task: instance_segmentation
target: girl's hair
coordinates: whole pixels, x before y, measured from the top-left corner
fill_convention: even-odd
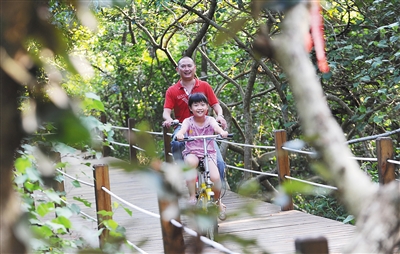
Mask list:
[[[204,102],[208,104],[208,100],[206,96],[202,93],[194,93],[189,96],[188,106],[191,107],[193,103],[202,102]]]

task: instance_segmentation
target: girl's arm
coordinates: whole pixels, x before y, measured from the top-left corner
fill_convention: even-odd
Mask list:
[[[216,120],[212,117],[210,117],[211,121],[211,123],[210,123],[213,128],[215,133],[219,134],[224,138],[226,138],[227,137],[229,133],[221,128]]]
[[[184,139],[184,135],[187,131],[189,126],[189,122],[188,119],[186,119],[182,122],[181,127],[181,129],[177,132],[176,137],[176,139],[180,141]]]

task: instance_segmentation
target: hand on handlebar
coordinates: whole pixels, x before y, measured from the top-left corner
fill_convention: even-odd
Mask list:
[[[175,136],[178,141],[180,141],[184,140],[184,135],[183,134],[179,134],[179,133]]]
[[[179,120],[170,118],[170,119],[165,120],[162,124],[162,126],[169,128],[169,127],[174,126],[178,124],[179,124]]]
[[[220,133],[220,136],[223,138],[227,138],[229,134],[227,131],[222,131],[224,132]]]
[[[227,123],[225,119],[221,116],[217,116],[216,119],[216,121],[220,123],[221,127],[221,128],[225,130],[227,126]]]

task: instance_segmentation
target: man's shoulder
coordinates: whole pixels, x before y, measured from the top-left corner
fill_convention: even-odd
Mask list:
[[[177,83],[173,84],[166,89],[168,90],[179,90],[180,86],[179,81]]]
[[[209,86],[211,85],[207,82],[199,79],[198,82],[199,86]]]

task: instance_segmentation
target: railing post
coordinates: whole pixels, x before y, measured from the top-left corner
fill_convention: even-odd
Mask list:
[[[386,184],[394,180],[395,178],[395,165],[392,163],[390,163],[386,160],[393,159],[393,158],[394,153],[393,148],[393,142],[391,138],[389,137],[379,137],[376,141],[377,152],[378,164],[378,169],[379,181],[381,185]]]
[[[111,150],[109,146],[103,146],[103,152],[102,150],[103,156],[103,157],[107,157],[110,156],[111,152]],[[104,125],[105,124],[107,123],[107,119],[105,114],[103,112],[101,115],[101,121]],[[103,132],[102,134],[103,142],[106,140],[106,136]]]
[[[135,121],[133,118],[129,118],[128,121],[128,138],[129,144],[130,162],[133,163],[137,163],[137,152],[133,145],[135,145],[135,141],[134,143],[135,138],[134,134],[132,130],[133,129],[135,125]]]
[[[284,130],[276,130],[275,132],[274,130],[275,144],[275,148],[277,160],[277,166],[279,178],[279,184],[283,184],[286,180],[285,176],[290,176],[290,166],[288,153],[287,151],[282,149],[283,146],[286,141],[286,131]],[[288,204],[282,206],[282,210],[285,211],[289,210],[293,210],[293,203],[292,198],[290,195]]]
[[[64,180],[60,182],[56,180],[54,180],[52,186],[54,190],[60,194],[60,196],[65,196],[65,193]],[[61,162],[61,156],[59,152],[52,152],[50,155],[52,161],[56,163],[57,164]],[[65,205],[62,202],[60,205],[56,203],[55,206],[57,207],[61,207]]]
[[[171,150],[171,138],[168,134],[168,130],[170,129],[164,126],[163,128],[163,132],[164,148],[164,158],[166,162],[172,163],[173,162],[173,158],[174,157],[170,156]]]
[[[98,227],[99,230],[104,229],[99,237],[100,243],[100,247],[104,246],[105,241],[106,242],[109,235],[109,231],[107,229],[104,225],[103,221],[107,220],[112,219],[112,216],[104,215],[99,214],[99,211],[103,211],[112,212],[111,200],[111,196],[101,189],[104,187],[110,190],[110,186],[109,175],[108,165],[103,164],[94,165],[94,172],[93,170],[94,178],[95,192]]]
[[[185,254],[185,248],[183,236],[183,229],[172,224],[170,219],[173,219],[180,223],[181,223],[180,216],[180,212],[178,199],[178,195],[174,193],[158,193],[158,200],[160,219],[163,240],[164,254]],[[163,178],[162,184],[165,185],[167,184],[165,178],[162,174],[162,163],[161,162],[157,163],[153,163],[153,169],[160,174],[158,175]]]
[[[163,198],[158,197],[158,201],[160,214],[160,220],[163,240],[164,254],[172,254],[185,253],[185,249],[183,237],[182,228],[175,227],[169,220],[174,219],[179,222],[180,222],[179,214],[173,218],[171,218],[171,210],[179,211],[178,203],[177,199],[170,200]]]
[[[309,238],[304,238],[296,239],[295,241],[295,245],[296,253],[303,254],[325,254],[329,253],[328,242],[326,238],[322,236],[321,237]]]

